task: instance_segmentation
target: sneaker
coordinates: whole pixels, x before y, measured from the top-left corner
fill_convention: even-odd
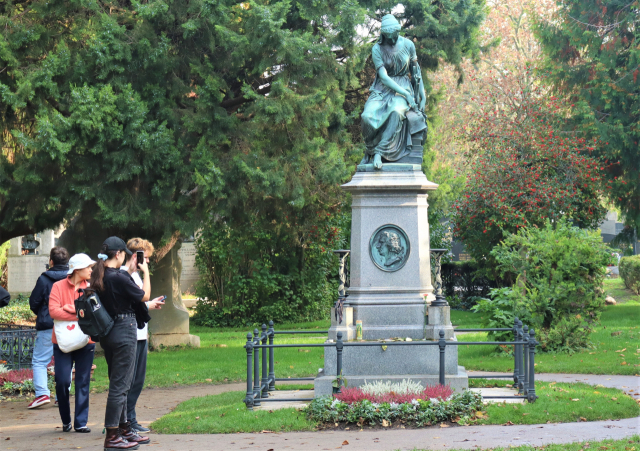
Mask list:
[[[72,424],[70,423],[68,424],[63,424],[63,426],[62,428],[63,432],[70,432],[72,428]]]
[[[139,433],[141,432],[146,433],[146,432],[150,432],[150,429],[145,427],[141,425],[136,422],[137,423],[131,423],[130,428]]]
[[[28,406],[28,409],[31,409],[36,408],[45,404],[50,403],[50,397],[47,395],[41,395],[33,400]]]
[[[83,426],[85,427],[75,428],[75,430],[76,432],[81,433],[90,433],[91,431],[89,427]]]

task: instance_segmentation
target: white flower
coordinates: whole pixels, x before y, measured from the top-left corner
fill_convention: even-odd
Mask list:
[[[365,379],[365,384],[360,387],[363,393],[380,396],[392,392],[399,394],[418,394],[423,392],[424,388],[420,382],[413,382],[411,379],[405,380],[401,382],[392,384],[390,380],[386,382],[378,381],[369,384]]]
[[[397,409],[399,406],[399,404],[397,403],[391,402],[390,405],[390,409]]]
[[[339,404],[341,401],[339,399],[335,398],[332,402],[331,404],[331,408],[335,408],[337,404]]]
[[[431,403],[434,405],[436,405],[440,403],[440,400],[437,398],[430,398]]]
[[[411,402],[411,404],[415,405],[413,406],[418,406],[419,404],[418,400],[414,399],[412,399]]]

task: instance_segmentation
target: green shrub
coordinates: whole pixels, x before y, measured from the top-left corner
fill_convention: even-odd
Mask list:
[[[624,257],[620,260],[619,269],[619,273],[626,287],[631,290],[636,294],[640,295],[640,255],[629,257]]]
[[[196,243],[197,251],[196,261],[202,277],[197,287],[198,302],[194,319],[197,324],[210,327],[223,326],[243,326],[263,323],[272,319],[278,323],[287,322],[311,321],[328,317],[330,308],[337,298],[337,286],[338,259],[330,250],[343,248],[348,227],[347,218],[341,215],[327,216],[316,223],[304,237],[295,237],[287,230],[280,233],[264,224],[259,219],[243,228],[231,228],[220,222],[212,223],[203,230]]]
[[[480,298],[472,310],[482,314],[482,325],[486,328],[513,328],[515,317],[518,317],[525,325],[530,325],[531,321],[531,317],[527,300],[518,295],[515,291],[510,288],[498,288],[490,290],[490,298]],[[513,340],[513,332],[507,331],[491,332],[488,334],[490,338],[496,341],[509,341]]]
[[[554,224],[548,221],[543,228],[531,227],[522,229],[516,234],[512,234],[492,250],[492,254],[496,259],[502,278],[510,274],[515,281],[509,299],[518,306],[525,306],[530,313],[529,326],[535,328],[543,351],[572,351],[589,346],[589,336],[604,307],[604,295],[603,284],[609,253],[598,232],[579,229],[568,224],[565,218]]]
[[[12,299],[8,305],[0,310],[0,323],[13,324],[15,323],[20,324],[32,322],[35,322],[35,316],[29,306],[29,301],[27,297],[21,294]]]

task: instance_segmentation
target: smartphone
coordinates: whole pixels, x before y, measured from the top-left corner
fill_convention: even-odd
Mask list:
[[[167,296],[162,296],[162,298],[158,301],[164,303],[165,303],[166,297]]]
[[[143,264],[145,260],[144,253],[144,251],[136,251],[137,260],[137,264]]]

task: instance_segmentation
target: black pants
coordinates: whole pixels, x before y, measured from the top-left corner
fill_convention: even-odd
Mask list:
[[[136,360],[134,368],[134,373],[131,386],[127,398],[127,419],[133,424],[137,423],[135,407],[144,385],[146,373],[147,358],[148,340],[137,340]]]
[[[105,416],[105,428],[119,427],[119,423],[125,423],[127,419],[127,397],[131,384],[134,371],[137,337],[137,326],[135,317],[116,317],[113,327],[108,335],[99,341],[104,351],[108,367],[109,387]]]
[[[57,344],[53,344],[53,348],[55,359],[55,375],[56,391],[60,416],[64,425],[71,423],[70,400],[69,400],[72,366],[75,361],[75,405],[74,428],[76,429],[87,426],[89,407],[89,395],[91,368],[93,363],[95,344],[88,344],[82,348],[66,353],[62,352]]]

